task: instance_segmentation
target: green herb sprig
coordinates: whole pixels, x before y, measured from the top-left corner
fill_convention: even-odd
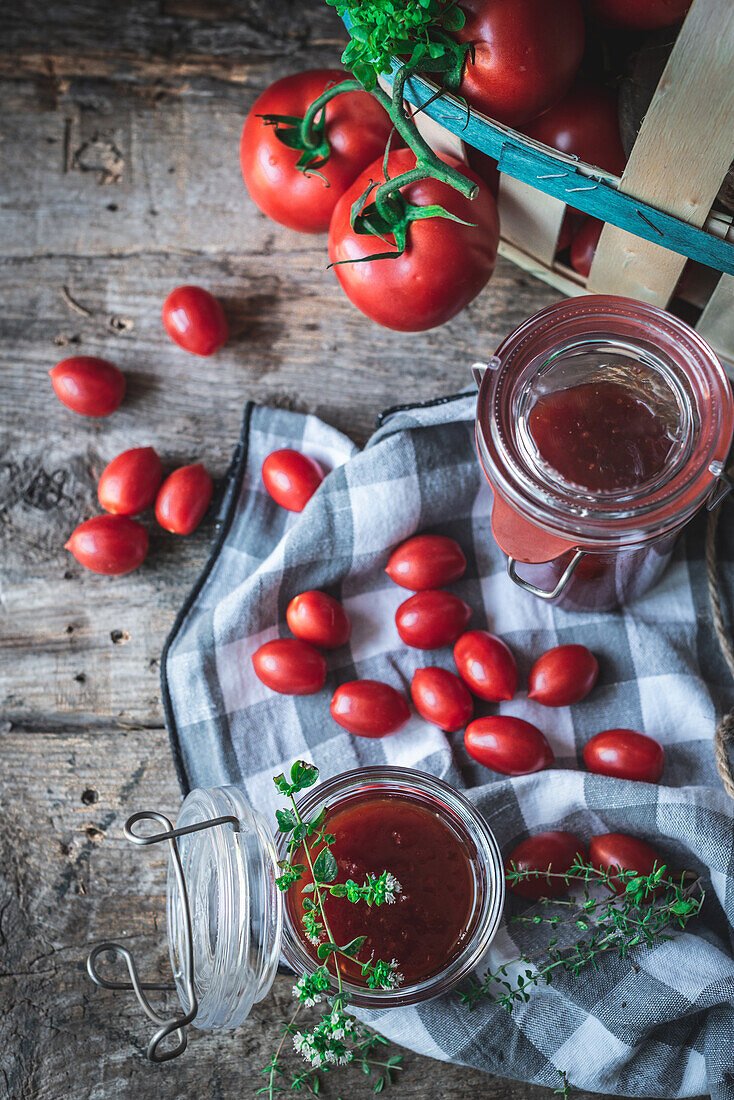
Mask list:
[[[518,868],[513,862],[505,873],[510,885],[540,878],[547,882],[561,880],[568,886],[582,885],[582,894],[564,899],[539,898],[540,911],[512,916],[511,922],[548,926],[552,931],[564,927],[590,934],[569,947],[560,947],[558,937],[551,937],[545,946],[532,953],[524,953],[493,971],[487,971],[480,980],[473,979],[468,988],[460,993],[461,1000],[471,1009],[484,998],[501,1005],[510,1013],[517,1004],[529,1001],[532,988],[543,982],[550,984],[555,971],[564,970],[576,976],[587,964],[597,969],[600,956],[611,951],[623,959],[635,947],[647,947],[672,938],[667,930],[674,928],[684,929],[689,921],[700,912],[705,896],[700,879],[690,882],[690,875],[684,873],[678,878],[666,877],[667,866],[656,864],[648,876],[616,867],[605,871],[578,857],[565,873]],[[512,979],[508,971],[524,964],[529,967]],[[625,887],[622,893],[615,892],[619,885]],[[600,897],[596,891],[600,886],[604,892]]]
[[[359,959],[366,937],[360,935],[347,944],[336,943],[325,910],[325,899],[331,896],[372,906],[394,903],[402,887],[387,869],[378,875],[367,875],[363,884],[350,879],[337,883],[338,865],[331,849],[336,838],[325,830],[326,807],[304,821],[294,797],[317,782],[318,768],[302,760],[292,765],[289,778],[282,774],[273,778],[277,788],[290,802],[289,808],[276,810],[279,831],[287,837],[287,858],[279,862],[276,886],[284,892],[301,880],[308,867],[313,881],[302,888],[302,922],[305,935],[316,948],[317,957],[324,964],[297,979],[293,992],[299,1003],[289,1022],[283,1026],[283,1034],[272,1060],[261,1070],[267,1081],[257,1092],[272,1099],[278,1091],[306,1091],[317,1096],[321,1086],[320,1074],[340,1065],[359,1064],[366,1075],[376,1074],[374,1091],[380,1093],[400,1068],[402,1056],[396,1055],[384,1060],[372,1056],[377,1047],[387,1045],[387,1040],[369,1030],[345,1009],[350,997],[343,984],[342,960],[357,962],[369,989],[395,989],[403,980],[396,960]],[[290,1075],[280,1059],[286,1037],[291,1036],[294,1048],[309,1064],[309,1069]],[[326,1006],[315,1025],[308,1030],[296,1031],[295,1022],[301,1010],[325,1002]],[[307,863],[294,863],[293,856],[302,850]],[[333,964],[334,975],[328,969],[328,960]]]

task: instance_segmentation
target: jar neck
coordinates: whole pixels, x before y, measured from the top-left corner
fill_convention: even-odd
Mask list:
[[[732,395],[725,373],[714,353],[689,326],[657,308],[623,298],[594,296],[563,301],[538,313],[508,337],[496,352],[481,382],[477,410],[477,444],[481,462],[494,489],[518,515],[552,535],[593,550],[639,545],[659,538],[683,525],[703,503],[722,469],[732,441]],[[545,403],[590,389],[600,402],[604,385],[630,396],[660,432],[664,446],[657,466],[634,483],[602,485],[569,480],[544,458],[533,429],[533,415]],[[550,441],[562,452],[563,438]]]

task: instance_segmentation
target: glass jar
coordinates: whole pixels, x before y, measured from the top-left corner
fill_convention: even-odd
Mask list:
[[[731,390],[722,366],[711,348],[685,323],[658,308],[618,296],[588,296],[563,301],[536,313],[506,338],[488,364],[474,368],[479,387],[475,433],[479,458],[493,492],[492,532],[508,559],[508,572],[513,582],[537,597],[573,610],[606,610],[631,601],[655,584],[668,563],[679,532],[714,492],[731,446],[734,415]]]
[[[144,990],[166,987],[139,983],[131,955],[121,944],[99,944],[89,957],[88,970],[94,981],[105,988],[134,990],[149,1018],[160,1025],[147,1050],[152,1061],[164,1061],[184,1051],[186,1044],[185,1028],[191,1023],[201,1029],[237,1028],[272,986],[281,955],[298,975],[320,966],[310,951],[293,906],[275,884],[279,860],[285,857],[286,836],[275,839],[264,817],[250,806],[242,790],[235,786],[192,791],[183,802],[175,828],[160,814],[144,812],[132,816],[125,828],[127,838],[138,844],[168,842],[170,849],[167,896],[167,931],[172,970],[183,1014],[167,1019],[158,1015],[149,1004]],[[373,798],[398,800],[432,814],[462,848],[471,878],[470,914],[456,948],[430,975],[388,990],[374,989],[346,980],[342,983],[354,1006],[399,1007],[430,999],[453,987],[475,969],[493,939],[501,919],[504,900],[504,866],[496,839],[480,813],[463,795],[433,776],[402,767],[374,766],[347,772],[319,783],[298,798],[299,811],[305,817],[325,806],[329,816]],[[100,974],[96,960],[104,953],[115,953],[126,960],[132,983],[111,982]],[[140,820],[154,820],[168,827],[161,833],[140,836],[135,827]],[[173,1034],[176,1046],[164,1043]]]

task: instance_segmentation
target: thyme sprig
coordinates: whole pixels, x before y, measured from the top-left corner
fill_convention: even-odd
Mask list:
[[[605,871],[578,857],[565,873],[519,868],[512,862],[506,871],[506,878],[510,886],[533,879],[562,881],[568,887],[578,884],[582,887],[582,894],[565,899],[539,898],[540,911],[513,915],[511,922],[547,926],[552,930],[563,928],[589,934],[568,947],[561,946],[558,936],[536,951],[522,954],[493,971],[489,969],[480,980],[472,979],[468,988],[459,994],[462,1000],[470,1009],[486,998],[511,1012],[515,1005],[529,1001],[531,989],[544,981],[550,985],[555,971],[564,970],[576,976],[587,964],[598,970],[598,958],[610,950],[623,959],[635,947],[648,947],[672,938],[668,930],[674,928],[684,929],[689,921],[700,912],[705,896],[700,879],[689,882],[690,876],[685,872],[678,878],[666,877],[667,866],[655,864],[649,876],[616,867]],[[524,971],[512,978],[509,971],[519,967]]]
[[[306,937],[317,948],[316,953],[322,964],[299,978],[292,991],[299,1005],[287,1024],[273,1058],[262,1071],[268,1080],[257,1092],[272,1099],[277,1092],[305,1090],[317,1096],[321,1086],[320,1074],[338,1065],[359,1064],[366,1075],[376,1072],[375,1092],[381,1092],[400,1068],[402,1056],[396,1055],[385,1060],[371,1057],[376,1047],[388,1044],[384,1037],[374,1034],[345,1009],[350,997],[342,978],[343,959],[357,963],[369,989],[395,989],[402,981],[397,961],[358,957],[367,937],[360,935],[347,944],[337,944],[326,914],[325,901],[330,896],[372,906],[394,903],[402,888],[390,871],[367,875],[362,884],[350,879],[337,883],[338,865],[331,849],[336,838],[325,830],[326,807],[305,821],[294,796],[316,783],[319,769],[303,760],[295,762],[287,779],[283,773],[273,779],[277,788],[290,802],[289,808],[276,810],[279,831],[287,837],[287,858],[279,862],[276,886],[284,892],[303,878],[308,866],[312,881],[302,888],[302,923]],[[286,1036],[291,1036],[294,1048],[309,1064],[308,1070],[289,1074],[280,1058]],[[306,1030],[296,1030],[295,1022],[302,1009],[325,1003],[316,1023]],[[294,862],[294,856],[302,851],[306,863]],[[331,960],[334,974],[327,968]]]

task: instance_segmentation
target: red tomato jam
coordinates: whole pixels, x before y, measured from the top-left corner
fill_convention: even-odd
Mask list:
[[[609,492],[632,489],[651,480],[663,469],[675,443],[664,420],[657,416],[641,396],[622,384],[612,381],[600,381],[580,384],[538,397],[529,414],[528,429],[543,462],[554,469],[565,481],[593,491]]]
[[[459,838],[436,813],[414,800],[397,795],[370,793],[327,811],[325,829],[336,837],[332,850],[338,864],[338,883],[351,879],[362,885],[368,873],[379,875],[386,869],[398,880],[401,889],[393,903],[374,906],[330,896],[324,906],[334,942],[345,945],[358,936],[367,936],[358,958],[395,961],[404,986],[417,983],[441,971],[460,951],[470,933],[475,899],[474,878],[468,854]],[[301,929],[303,887],[313,882],[308,870],[299,884],[285,895],[292,914],[294,927]],[[359,963],[340,957],[341,972],[355,985],[366,985]],[[316,959],[316,948],[303,938],[304,947]],[[300,850],[293,862],[306,863]]]

